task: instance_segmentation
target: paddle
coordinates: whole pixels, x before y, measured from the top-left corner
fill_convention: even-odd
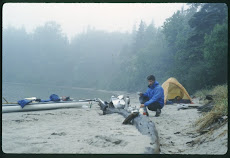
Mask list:
[[[98,102],[99,101],[95,98],[96,99],[82,99],[78,101],[81,102],[90,102],[90,109],[92,106],[92,101]]]
[[[8,101],[3,97],[3,98],[6,102],[8,105]]]
[[[99,101],[95,98],[96,99],[80,99],[79,102],[88,102],[93,101],[97,102]]]
[[[16,103],[9,102],[3,97],[2,97],[6,102],[7,103],[2,103],[2,105],[7,104],[5,105],[12,104],[18,104],[15,102]]]

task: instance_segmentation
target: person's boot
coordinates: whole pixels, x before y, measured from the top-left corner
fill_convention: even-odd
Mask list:
[[[162,109],[157,109],[156,112],[155,118],[156,117],[160,116],[161,110]]]

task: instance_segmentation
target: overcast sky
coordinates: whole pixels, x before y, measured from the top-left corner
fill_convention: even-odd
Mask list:
[[[55,3],[6,3],[3,7],[3,28],[7,28],[8,26],[12,26],[18,28],[25,27],[26,31],[31,33],[38,26],[42,26],[48,21],[55,21],[60,24],[63,32],[67,35],[69,39],[75,35],[80,33],[84,31],[89,25],[97,29],[109,31],[131,32],[135,24],[137,27],[141,20],[147,23],[148,26],[153,20],[156,27],[162,26],[166,18],[168,18],[172,16],[174,12],[181,9],[182,5],[186,9],[187,7],[185,3]]]

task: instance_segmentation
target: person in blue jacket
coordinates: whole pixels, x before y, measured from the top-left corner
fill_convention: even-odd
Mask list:
[[[145,93],[141,93],[138,95],[140,95],[139,99],[140,103],[141,103],[140,108],[144,107],[147,113],[147,117],[148,115],[147,108],[152,111],[156,111],[156,117],[160,116],[161,110],[163,108],[164,104],[164,91],[163,89],[155,79],[155,76],[151,75],[147,77],[148,83],[149,83],[147,91]]]

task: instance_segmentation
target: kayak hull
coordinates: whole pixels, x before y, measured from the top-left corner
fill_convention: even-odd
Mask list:
[[[70,102],[68,103],[54,103],[38,104],[32,104],[26,105],[23,109],[20,105],[8,106],[2,106],[2,113],[19,112],[30,111],[47,110],[55,109],[68,108],[80,108],[84,105],[86,105],[90,103],[78,102]]]
[[[34,102],[27,104],[30,105],[34,105],[43,104],[47,104],[62,103],[77,103],[75,102],[80,103],[76,101],[50,101],[48,102]],[[19,106],[19,104],[17,103],[2,103],[2,106]]]

